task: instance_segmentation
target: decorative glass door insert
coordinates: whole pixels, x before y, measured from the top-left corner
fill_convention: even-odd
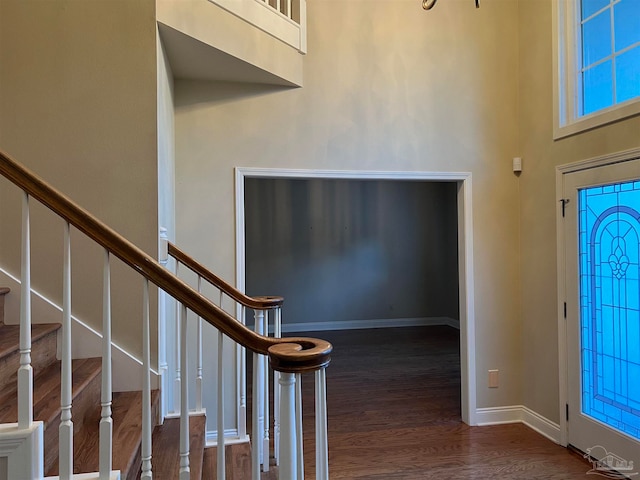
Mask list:
[[[581,395],[582,413],[636,439],[640,439],[640,213],[640,180],[586,188],[578,190],[579,226],[580,332],[581,339],[582,389]]]

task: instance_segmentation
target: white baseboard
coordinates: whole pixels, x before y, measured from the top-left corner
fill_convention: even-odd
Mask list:
[[[493,407],[487,408],[477,408],[476,413],[477,426],[482,426],[515,423],[523,423],[555,443],[560,443],[560,426],[525,406],[518,405],[516,406]]]
[[[245,443],[249,442],[249,436],[247,435],[241,437],[237,429],[225,429],[224,435],[225,439],[225,445],[231,445]],[[217,446],[217,431],[213,430],[208,430],[205,435],[206,441],[205,447],[208,448]]]
[[[113,372],[112,389],[116,392],[141,390],[142,368],[142,362],[112,341],[112,366]],[[72,358],[102,357],[102,335],[77,317],[72,316]],[[38,292],[32,289],[32,311],[33,323],[60,323],[62,316],[62,308]],[[11,293],[5,297],[5,324],[15,323],[15,319],[19,319],[20,280],[0,267],[0,285],[10,287]],[[152,369],[151,376],[151,388],[158,388],[159,375]]]
[[[340,330],[366,329],[381,328],[407,327],[424,326],[447,325],[459,330],[460,326],[459,321],[448,317],[419,317],[415,318],[379,319],[359,320],[352,320],[302,323],[282,323],[282,331],[286,333],[291,332],[302,332],[317,331]]]

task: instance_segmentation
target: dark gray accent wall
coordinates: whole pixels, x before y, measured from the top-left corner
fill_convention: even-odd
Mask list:
[[[374,180],[246,178],[245,182],[246,290],[249,295],[280,295],[284,297],[283,323],[297,323],[430,317],[447,317],[458,319],[457,183],[453,182]]]

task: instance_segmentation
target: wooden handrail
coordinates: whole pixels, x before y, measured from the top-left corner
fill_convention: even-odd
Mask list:
[[[269,356],[273,368],[279,371],[295,373],[317,370],[329,364],[332,347],[330,343],[324,340],[309,338],[276,338],[263,336],[254,332],[163,267],[160,263],[44,181],[5,153],[0,150],[0,174],[51,210],[174,298],[232,339],[251,351]]]
[[[225,293],[243,306],[257,310],[267,310],[276,308],[282,306],[283,302],[283,297],[277,296],[265,296],[251,297],[246,295],[213,273],[203,265],[187,254],[174,244],[169,242],[168,245],[168,253],[178,261],[195,273]]]

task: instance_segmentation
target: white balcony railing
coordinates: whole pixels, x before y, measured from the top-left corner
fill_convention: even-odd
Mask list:
[[[302,53],[306,53],[307,49],[306,32],[306,0],[208,0],[267,33],[297,49]]]

